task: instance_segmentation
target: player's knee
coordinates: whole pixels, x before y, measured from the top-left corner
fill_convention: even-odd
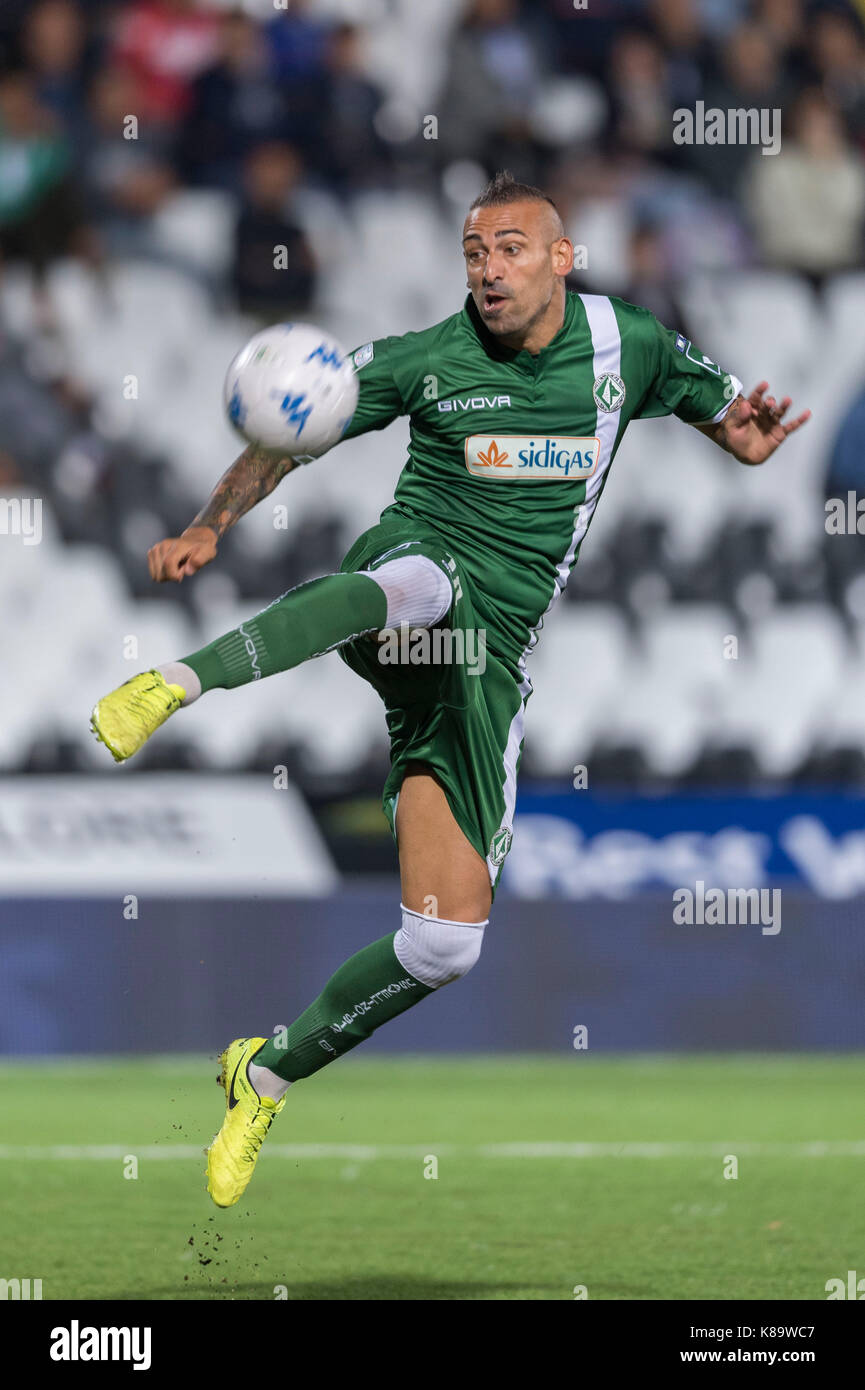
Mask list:
[[[394,950],[400,962],[409,973],[422,983],[434,989],[461,978],[476,964],[481,952],[484,929],[488,922],[474,923],[456,922],[423,915],[402,907],[402,925],[395,935]]]
[[[440,566],[423,554],[399,557],[365,573],[380,586],[387,599],[387,616],[385,626],[390,629],[399,627],[404,623],[414,627],[429,627],[439,622],[447,615],[453,601],[453,593],[451,581]]]

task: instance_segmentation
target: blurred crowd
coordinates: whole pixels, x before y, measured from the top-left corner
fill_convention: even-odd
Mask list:
[[[555,192],[576,235],[582,224],[618,251],[625,270],[600,256],[599,270],[620,278],[613,288],[650,294],[657,309],[688,262],[765,264],[797,269],[814,280],[860,261],[865,197],[865,4],[787,0],[593,0],[583,9],[566,0],[466,0],[436,32],[442,48],[435,81],[415,109],[381,55],[381,28],[396,24],[399,5],[370,6],[370,16],[349,23],[335,6],[298,0],[230,7],[230,0],[4,0],[0,12],[0,253],[6,260],[27,259],[39,272],[55,257],[72,254],[94,261],[113,254],[147,254],[152,217],[180,188],[220,189],[237,201],[231,284],[240,305],[263,312],[307,306],[313,291],[316,260],[292,211],[298,187],[324,188],[345,201],[369,189],[410,187],[440,193],[502,166]],[[772,157],[738,144],[674,143],[674,112],[700,102],[711,108],[780,110],[782,153]],[[260,249],[287,245],[289,265],[277,272]]]
[[[96,275],[114,262],[168,259],[206,282],[215,302],[263,322],[317,314],[330,251],[303,212],[310,195],[350,227],[356,201],[376,192],[416,195],[450,228],[489,173],[503,166],[554,194],[575,244],[588,251],[578,284],[640,303],[691,336],[681,285],[694,272],[732,273],[759,265],[797,272],[819,291],[829,277],[862,264],[865,211],[865,0],[588,0],[447,0],[385,0],[364,4],[343,0],[1,0],[0,5],[0,420],[6,438],[0,480],[33,470],[19,391],[27,380],[46,400],[42,418],[90,420],[87,396],[51,345],[54,328],[48,272],[54,263],[76,258]],[[757,145],[675,142],[676,112],[705,109],[780,112],[781,153],[765,156]],[[161,218],[181,201],[215,199],[222,214],[221,251],[207,266],[184,229],[166,246]],[[32,282],[37,345],[12,337],[3,308],[3,265],[24,266]],[[861,412],[854,412],[832,461],[830,477],[863,478]]]
[[[64,565],[93,566],[93,590],[148,600],[203,621],[207,583],[153,591],[144,560],[148,546],[188,524],[234,447],[217,406],[221,372],[254,323],[303,316],[372,335],[422,327],[457,308],[460,282],[455,234],[466,206],[491,172],[503,166],[554,195],[579,254],[579,288],[624,296],[714,351],[693,288],[710,272],[703,300],[733,323],[729,362],[769,322],[755,349],[790,342],[780,388],[811,391],[824,362],[848,370],[842,386],[827,381],[812,468],[830,493],[865,487],[865,394],[857,333],[865,317],[865,281],[861,276],[865,212],[865,0],[587,0],[343,0],[0,0],[0,493],[44,497],[57,535],[69,551],[42,558],[63,589]],[[664,469],[681,487],[675,516],[652,520],[626,490],[616,530],[587,550],[567,593],[581,602],[616,604],[638,632],[645,602],[723,602],[746,623],[755,590],[860,622],[865,611],[865,560],[859,535],[822,535],[822,497],[793,487],[820,532],[808,562],[776,544],[787,523],[770,475],[764,511],[740,517],[719,463],[677,473],[674,434]],[[291,541],[246,525],[226,538],[215,583],[235,598],[259,598],[336,567],[356,528],[354,493],[325,489],[310,495]],[[780,112],[781,152],[764,156],[757,144],[676,142],[677,112],[699,108]],[[386,497],[399,459],[373,441],[363,463]],[[685,531],[696,505],[708,528],[702,541],[680,552],[670,545],[670,519]],[[0,589],[7,607],[16,602],[17,550],[0,548]],[[140,410],[118,406],[120,370],[144,372]],[[760,267],[789,273],[773,299],[769,276],[741,274]],[[78,743],[67,756],[50,754],[46,766],[78,766]],[[27,765],[27,739],[8,754]],[[735,318],[743,294],[751,316]]]

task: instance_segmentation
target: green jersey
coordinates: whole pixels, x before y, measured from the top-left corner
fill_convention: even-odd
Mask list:
[[[537,355],[503,346],[486,330],[469,295],[461,311],[426,330],[375,340],[352,354],[359,381],[359,403],[344,438],[382,428],[401,415],[410,416],[409,458],[396,486],[394,504],[383,512],[411,518],[444,538],[470,579],[477,619],[487,628],[487,642],[517,668],[535,640],[542,617],[561,592],[574,565],[619,444],[630,420],[672,414],[692,424],[719,420],[742,387],[680,334],[664,328],[649,311],[612,297],[567,292],[563,327]]]

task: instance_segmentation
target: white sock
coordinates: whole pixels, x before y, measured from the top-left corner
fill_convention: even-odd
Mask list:
[[[156,668],[164,678],[167,683],[181,686],[186,691],[185,696],[181,702],[184,706],[190,704],[199,698],[202,693],[200,680],[191,667],[182,662],[170,662]]]
[[[453,591],[451,583],[444,571],[432,560],[422,555],[411,555],[387,561],[374,570],[361,572],[376,582],[387,597],[387,613],[385,627],[389,629],[399,628],[404,622],[413,627],[429,627],[439,622],[448,612],[453,602]]]
[[[284,1079],[266,1067],[258,1065],[253,1061],[249,1061],[247,1068],[247,1075],[251,1084],[260,1097],[268,1097],[275,1101],[280,1100],[292,1083]]]

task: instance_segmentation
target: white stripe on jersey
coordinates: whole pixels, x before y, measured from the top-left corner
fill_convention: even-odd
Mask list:
[[[525,703],[533,688],[525,670],[527,657],[537,642],[544,620],[564,590],[576,552],[586,533],[597,503],[606,473],[609,467],[619,426],[619,411],[605,412],[598,409],[596,413],[596,434],[600,441],[600,456],[597,470],[587,481],[584,502],[576,509],[574,530],[568,550],[558,566],[554,588],[549,604],[531,633],[530,639],[519,660],[519,668],[523,677],[520,684],[521,703],[511,722],[503,763],[505,811],[499,829],[512,829],[516,795],[516,771],[518,752],[524,736]],[[579,294],[586,313],[593,346],[593,381],[606,372],[621,375],[621,337],[612,304],[606,295]],[[499,866],[494,865],[488,853],[487,862],[491,883],[495,882]]]

